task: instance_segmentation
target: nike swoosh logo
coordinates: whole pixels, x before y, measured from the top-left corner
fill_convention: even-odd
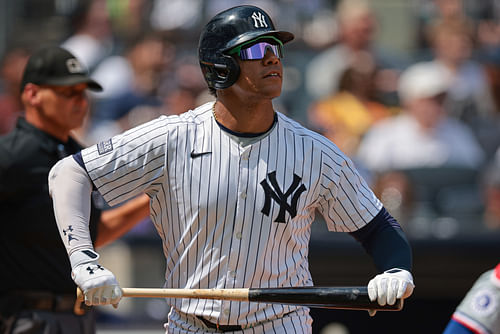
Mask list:
[[[192,151],[190,155],[192,159],[199,157],[203,155],[210,154],[213,152],[201,152],[197,153],[193,151]]]

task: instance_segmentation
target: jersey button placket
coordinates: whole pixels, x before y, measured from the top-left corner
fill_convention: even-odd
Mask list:
[[[238,183],[238,195],[236,199],[236,211],[233,234],[233,239],[231,249],[231,254],[228,266],[229,269],[227,273],[228,281],[232,283],[232,287],[238,287],[237,278],[238,277],[237,272],[239,257],[239,253],[242,236],[242,232],[245,209],[245,205],[247,198],[247,186],[248,170],[250,147],[240,152],[239,174]]]
[[[241,154],[241,158],[243,161],[247,161],[249,160],[251,148],[249,147],[245,149]]]

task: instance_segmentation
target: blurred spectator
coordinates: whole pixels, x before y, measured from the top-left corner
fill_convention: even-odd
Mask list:
[[[500,2],[497,0],[491,0],[489,1],[483,1],[479,2],[482,6],[482,12],[483,14],[477,22],[477,32],[478,51],[481,62],[487,63],[496,64],[497,68],[500,61]]]
[[[170,91],[165,100],[165,114],[170,115],[178,115],[192,109],[197,106],[197,92],[193,90],[186,88],[180,88]]]
[[[23,108],[19,93],[23,70],[27,62],[29,55],[29,51],[20,47],[16,47],[8,50],[1,61],[0,68],[0,135],[7,133],[14,129],[17,118],[21,115]]]
[[[375,63],[383,68],[389,68],[388,61],[388,56],[375,49],[373,42],[374,37],[377,30],[377,19],[368,0],[343,0],[338,4],[337,9],[338,33],[337,43],[322,52],[311,60],[307,66],[305,76],[307,93],[315,100],[325,98],[329,95],[337,92],[339,87],[340,78],[343,72],[351,66],[351,60],[355,58],[355,55],[361,52],[367,52],[374,55]]]
[[[447,203],[463,203],[466,194],[473,192],[474,187],[472,183],[484,162],[484,153],[469,127],[458,119],[448,116],[443,104],[451,79],[446,71],[432,62],[423,62],[410,66],[400,77],[398,91],[402,106],[401,113],[392,118],[380,121],[367,132],[360,145],[357,158],[373,175],[374,190],[386,207],[390,208],[396,217],[404,222],[422,219],[429,222],[439,214],[450,214]],[[466,200],[461,212],[464,218],[476,210],[478,200]],[[413,228],[417,228],[415,224],[409,224]],[[461,190],[451,190],[457,188]]]
[[[370,54],[366,52],[361,52],[356,55],[356,60],[353,65],[345,70],[340,78],[339,91],[328,97],[313,103],[308,112],[310,126],[316,131],[324,135],[332,141],[345,153],[351,157],[355,156],[362,137],[373,124],[391,115],[390,109],[376,100],[374,85],[376,70],[374,62]]]
[[[202,0],[153,0],[153,5],[150,17],[150,22],[153,29],[170,31],[171,30],[187,30],[191,28],[197,27],[201,20],[201,17],[203,2]],[[171,14],[175,12],[175,16]]]
[[[431,47],[432,33],[432,29],[428,28],[440,23],[449,22],[460,20],[465,20],[472,29],[474,34],[475,44],[475,52],[481,62],[497,63],[500,59],[500,2],[497,0],[484,0],[480,1],[472,0],[421,0],[416,4],[417,14],[419,22],[419,34],[418,43],[419,47],[427,51]]]
[[[108,0],[107,5],[113,33],[117,41],[127,40],[129,38],[136,35],[146,29],[150,28],[149,14],[153,5],[151,0]]]
[[[478,114],[485,114],[492,113],[495,109],[488,81],[482,65],[472,59],[473,45],[473,29],[469,21],[465,20],[455,20],[453,21],[443,21],[431,27],[430,30],[432,37],[432,44],[435,55],[434,62],[441,66],[449,72],[452,78],[452,84],[448,92],[447,101],[452,106],[451,110],[455,116],[462,118],[467,118],[466,113]]]
[[[402,74],[400,78],[398,91],[403,105],[403,110],[401,114],[393,118],[385,120],[373,126],[361,143],[358,153],[358,158],[371,170],[380,172],[397,169],[424,167],[435,167],[450,166],[474,168],[479,168],[484,160],[484,154],[469,128],[459,120],[448,116],[445,111],[443,104],[451,79],[448,72],[434,63],[425,62],[413,65]]]
[[[492,94],[490,82],[483,65],[475,61],[471,57],[473,49],[473,31],[469,21],[465,20],[442,21],[432,27],[432,44],[435,55],[434,64],[444,69],[451,77],[451,85],[448,91],[445,101],[446,108],[452,116],[462,120],[470,126],[489,158],[500,142],[500,135],[498,129],[500,125],[499,115],[496,111],[496,106]]]
[[[484,195],[485,201],[484,220],[485,224],[488,228],[495,229],[500,229],[500,147],[497,151],[496,156],[494,160],[486,170],[484,180]]]
[[[417,6],[419,24],[418,33],[419,33],[418,44],[419,48],[427,50],[431,48],[432,33],[432,27],[438,24],[457,21],[458,20],[467,20],[468,16],[473,13],[468,12],[464,2],[464,0],[423,0],[418,3]]]
[[[101,82],[104,88],[109,93],[95,95],[95,108],[90,120],[87,142],[96,142],[102,139],[100,134],[102,130],[106,138],[131,127],[159,116],[162,112],[163,101],[158,92],[167,66],[174,58],[175,48],[166,41],[161,33],[155,32],[149,32],[140,34],[131,40],[123,55],[111,56],[101,62],[94,72],[93,77]],[[134,124],[130,124],[131,118],[124,117],[136,108],[140,108],[142,112],[142,117],[136,118]]]
[[[205,10],[206,14],[205,14],[207,18],[211,17],[221,11],[231,7],[240,5],[244,5],[247,1],[243,0],[213,0],[211,1],[205,1],[205,5],[206,9]],[[252,4],[261,8],[264,8],[271,13],[275,13],[278,15],[277,11],[279,11],[281,6],[279,5],[279,1],[265,0],[253,0]]]
[[[68,50],[81,60],[82,63],[88,68],[91,73],[101,60],[110,55],[113,50],[114,44],[112,28],[108,10],[106,0],[78,0],[70,18],[73,28],[71,34],[60,46]]]

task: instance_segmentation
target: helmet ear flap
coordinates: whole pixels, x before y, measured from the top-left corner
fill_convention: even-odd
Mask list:
[[[233,57],[226,55],[221,55],[218,59],[218,63],[214,64],[211,70],[213,71],[212,76],[212,82],[213,88],[218,89],[224,89],[229,87],[234,84],[237,80],[241,71],[237,62]]]

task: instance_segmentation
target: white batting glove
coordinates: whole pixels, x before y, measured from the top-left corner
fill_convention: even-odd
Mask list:
[[[415,286],[413,282],[412,274],[406,270],[397,268],[393,268],[378,275],[369,281],[368,286],[368,294],[371,301],[377,300],[378,304],[382,306],[387,305],[394,305],[397,299],[404,299],[409,297],[413,292]],[[369,312],[370,316],[374,316],[377,311],[371,310]]]
[[[98,264],[97,260],[100,256],[91,249],[82,249],[71,254],[70,259],[72,267],[72,278],[82,291],[84,295],[85,304],[89,306],[94,305],[103,305],[112,304],[116,308],[122,296],[122,291],[113,273]]]

